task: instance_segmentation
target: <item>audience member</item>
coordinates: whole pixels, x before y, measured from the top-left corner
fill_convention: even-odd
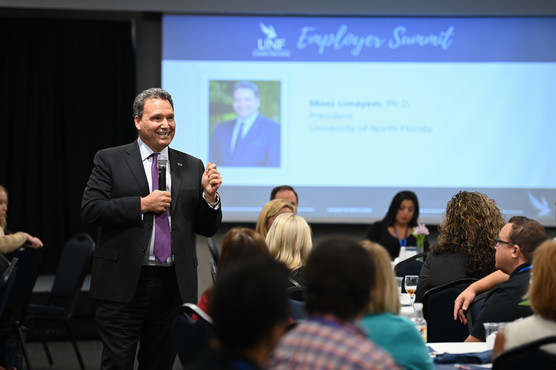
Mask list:
[[[492,273],[468,286],[463,292],[459,294],[454,303],[454,320],[459,319],[463,324],[467,324],[467,311],[469,307],[473,302],[476,296],[486,292],[509,279],[510,276],[500,270],[497,270]]]
[[[6,188],[0,185],[0,253],[5,254],[12,252],[20,247],[39,248],[43,247],[43,243],[40,239],[29,234],[21,231],[13,233],[6,229],[7,225],[8,195]]]
[[[324,241],[315,247],[310,254],[305,271],[306,289],[306,310],[309,318],[300,322],[292,329],[284,335],[268,361],[268,369],[398,369],[391,356],[367,339],[365,333],[356,323],[366,311],[370,298],[370,292],[374,282],[374,267],[368,252],[356,242],[346,238],[332,238]]]
[[[293,286],[305,286],[304,275],[304,265],[306,264],[309,253],[312,247],[312,241],[311,230],[304,218],[292,213],[287,213],[278,216],[274,221],[266,237],[266,243],[270,251],[271,256],[286,265],[290,272],[290,281]]]
[[[396,362],[406,370],[419,370],[434,369],[433,362],[423,338],[413,322],[403,317],[399,316],[400,306],[399,294],[394,273],[392,269],[388,252],[380,244],[367,241],[362,241],[361,245],[370,253],[375,267],[375,280],[371,290],[371,301],[361,324],[368,333],[368,338],[373,342],[390,353]]]
[[[399,256],[399,251],[402,246],[416,246],[417,242],[416,238],[410,234],[410,228],[416,227],[419,215],[419,205],[417,197],[415,193],[411,191],[401,191],[395,195],[384,218],[380,221],[373,223],[368,230],[366,235],[366,239],[381,244],[389,253],[392,260]],[[425,238],[425,250],[428,250],[429,241]]]
[[[212,316],[217,342],[212,344],[210,349],[204,353],[198,363],[190,368],[195,369],[262,369],[269,355],[287,328],[289,308],[287,296],[287,283],[288,273],[285,267],[268,256],[258,256],[254,258],[239,262],[226,269],[215,283],[214,296],[212,304]]]
[[[217,280],[226,269],[240,262],[247,260],[252,259],[261,255],[269,255],[268,247],[264,239],[260,234],[249,228],[232,228],[223,237],[220,255],[217,266]],[[210,315],[210,305],[212,298],[214,286],[210,286],[203,294],[197,304],[203,311]]]
[[[416,294],[416,301],[421,302],[426,290],[463,278],[482,278],[495,270],[494,249],[492,248],[494,241],[505,222],[500,211],[495,202],[484,194],[476,192],[460,191],[448,201],[443,220],[439,227],[438,242],[431,247],[420,273]]]
[[[500,284],[489,293],[479,314],[472,330],[466,341],[485,341],[485,332],[483,324],[487,322],[510,322],[522,317],[530,316],[532,312],[530,306],[520,305],[529,287],[531,272],[531,261],[534,251],[540,243],[547,239],[547,235],[544,229],[538,222],[522,216],[514,216],[509,221],[500,231],[499,238],[495,240],[496,256],[495,254],[496,267],[510,276],[508,281]]]
[[[555,302],[556,282],[556,242],[552,241],[546,241],[537,248],[534,254],[530,285],[528,295],[530,306],[534,314],[524,319],[513,322],[509,324],[503,329],[499,330],[493,351],[493,359],[501,352],[532,341],[546,337],[556,335],[556,306]],[[556,345],[552,344],[542,348],[552,353],[556,354]]]
[[[288,213],[294,213],[294,209],[293,205],[289,202],[281,199],[275,199],[266,203],[259,215],[257,221],[255,230],[259,233],[265,238],[272,224],[277,216],[281,214]]]
[[[276,187],[272,189],[271,193],[270,200],[276,199],[280,199],[288,201],[293,205],[294,209],[294,213],[297,213],[297,210],[299,202],[298,195],[294,188],[288,185],[282,185]]]
[[[32,236],[25,232],[20,232],[11,233],[7,228],[8,193],[6,188],[0,185],[0,253],[4,254],[8,254],[17,250],[17,249],[26,247],[31,248],[42,248],[43,244],[40,239]],[[22,368],[22,358],[23,358],[21,345],[17,332],[10,323],[16,320],[15,313],[11,311],[3,314],[2,319],[2,325],[6,325],[9,327],[4,329],[0,335],[0,370],[6,370],[6,368],[13,370]],[[8,255],[8,259],[12,258]]]
[[[236,83],[233,87],[233,109],[238,117],[234,119],[217,124],[211,136],[209,160],[223,166],[237,166],[244,167],[259,166],[280,167],[280,123],[264,116],[259,112],[260,102],[257,84],[246,81]]]
[[[496,271],[484,278],[472,284],[463,291],[456,299],[454,303],[454,320],[459,319],[462,323],[467,324],[466,312],[477,295],[487,291],[508,280],[510,276],[499,270]],[[552,240],[556,241],[556,237]]]

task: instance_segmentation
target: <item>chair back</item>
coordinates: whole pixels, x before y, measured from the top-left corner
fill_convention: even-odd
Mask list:
[[[305,287],[299,285],[295,285],[287,288],[287,294],[289,299],[299,301],[299,302],[303,302],[304,301]]]
[[[191,303],[184,303],[180,308],[180,312],[174,320],[172,324],[172,333],[179,357],[183,367],[185,368],[198,359],[204,350],[209,346],[209,342],[212,336],[213,328],[212,319],[196,305]],[[192,317],[195,315],[197,316],[197,321]]]
[[[396,276],[400,277],[404,277],[406,275],[419,275],[423,264],[427,256],[427,252],[422,252],[402,261],[395,265],[394,269]]]
[[[218,262],[220,253],[218,247],[212,238],[208,237],[210,238],[207,238],[207,242],[209,250],[209,251],[214,262],[216,265]]]
[[[2,316],[7,305],[8,300],[14,285],[16,275],[17,271],[18,258],[13,258],[6,266],[5,262],[6,260],[4,256],[3,259],[0,263],[0,271],[1,275],[0,282],[0,317]]]
[[[18,258],[18,264],[17,268],[18,272],[15,278],[14,287],[8,299],[6,309],[12,311],[19,313],[22,321],[28,307],[32,294],[34,286],[38,277],[43,258],[43,249],[28,248],[20,249],[8,254],[8,259]]]
[[[427,322],[427,338],[428,342],[461,342],[465,340],[469,334],[467,326],[453,319],[454,302],[458,295],[469,285],[478,279],[467,278],[453,281],[449,283],[427,290],[423,297],[423,309],[424,317]]]
[[[210,270],[213,281],[214,283],[216,280],[217,270],[217,266],[219,258],[220,253],[218,248],[216,244],[213,239],[209,237],[207,240],[208,248],[211,255],[211,259],[209,260]]]
[[[73,299],[80,289],[84,281],[89,264],[91,260],[95,245],[93,240],[87,233],[80,233],[68,241],[63,248],[51,293],[51,299],[60,298]]]
[[[289,298],[288,300],[290,312],[291,317],[293,321],[297,321],[303,319],[305,316],[305,302]]]
[[[50,293],[49,304],[30,304],[25,324],[28,328],[30,322],[34,322],[40,334],[48,361],[52,368],[53,362],[46,340],[45,331],[41,325],[50,322],[62,323],[66,331],[72,344],[81,369],[85,370],[85,365],[74,336],[72,330],[69,320],[73,317],[80,294],[80,290],[83,284],[94,250],[95,244],[92,238],[86,233],[80,233],[69,240],[64,246],[54,280],[53,286]]]
[[[556,343],[556,336],[549,336],[515,347],[501,353],[494,359],[492,369],[495,370],[503,370],[526,369],[530,368],[539,369],[556,369],[556,354],[547,352],[541,349],[541,346],[552,343]]]
[[[4,270],[9,266],[10,262],[10,261],[5,255],[0,253],[0,272],[6,271]]]

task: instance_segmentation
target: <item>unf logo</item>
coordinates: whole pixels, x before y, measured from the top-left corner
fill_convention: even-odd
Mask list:
[[[266,36],[264,39],[259,38],[257,44],[259,50],[281,50],[285,45],[287,39],[281,38],[277,38],[277,33],[272,25],[266,25],[261,22],[260,27],[262,31]]]

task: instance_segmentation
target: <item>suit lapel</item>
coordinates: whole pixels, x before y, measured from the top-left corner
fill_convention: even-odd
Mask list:
[[[169,148],[169,157],[171,172],[171,179],[172,183],[171,187],[172,205],[178,204],[178,198],[180,194],[181,184],[183,178],[184,168],[184,164],[179,155],[174,150]],[[170,212],[172,214],[173,207],[171,205]]]
[[[125,159],[137,184],[139,185],[142,196],[147,196],[150,192],[148,184],[140,153],[137,141],[135,141],[125,153]]]

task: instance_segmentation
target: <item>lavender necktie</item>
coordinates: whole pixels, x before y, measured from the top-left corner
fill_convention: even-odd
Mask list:
[[[171,256],[171,239],[168,215],[168,211],[166,210],[159,214],[155,214],[155,231],[154,250],[154,254],[159,261],[163,263]],[[153,153],[153,159],[151,168],[152,182],[152,190],[158,190],[159,182],[157,160],[159,153]]]

